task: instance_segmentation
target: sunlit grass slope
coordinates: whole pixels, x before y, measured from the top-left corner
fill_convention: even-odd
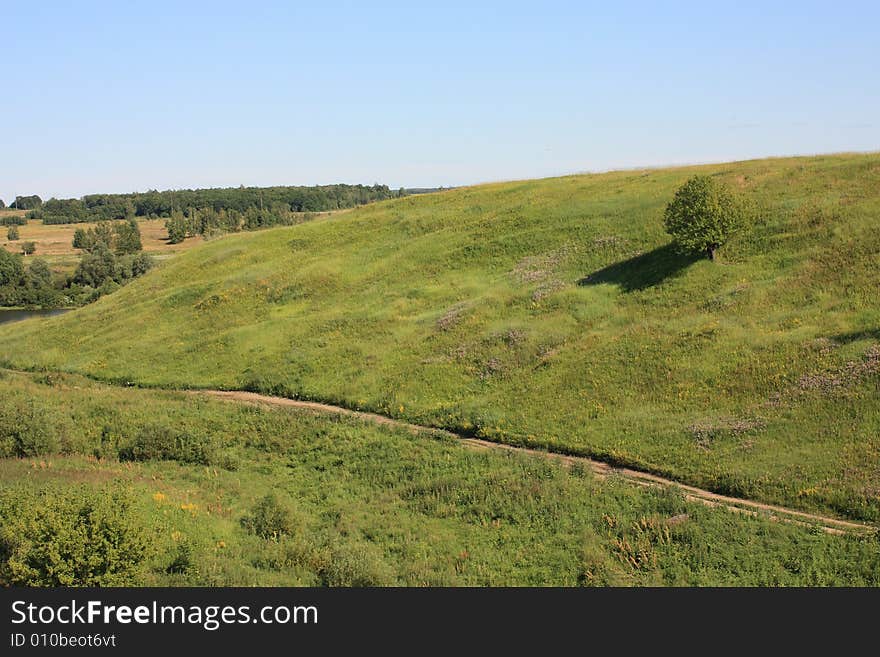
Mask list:
[[[635,465],[724,492],[867,519],[880,519],[880,401],[878,395],[880,324],[880,155],[843,155],[581,176],[490,185],[386,202],[299,226],[223,238],[183,254],[104,300],[56,319],[0,328],[0,357],[15,367],[61,369],[112,381],[161,386],[241,388],[340,403],[434,425],[458,428],[497,440],[588,454]],[[719,176],[760,208],[757,225],[722,249],[719,262],[691,261],[670,250],[662,225],[662,210],[677,187],[697,171]]]

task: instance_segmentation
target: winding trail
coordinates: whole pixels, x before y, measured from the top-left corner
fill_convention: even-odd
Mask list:
[[[189,390],[190,394],[212,397],[234,402],[273,406],[291,407],[323,414],[345,415],[382,425],[404,428],[414,433],[439,435],[451,438],[472,449],[493,449],[527,454],[541,458],[553,459],[567,465],[579,464],[590,468],[599,479],[615,475],[640,486],[651,487],[674,487],[680,489],[687,500],[744,514],[763,517],[776,521],[818,528],[833,534],[860,533],[874,533],[879,529],[869,524],[844,520],[750,500],[726,496],[642,471],[614,466],[588,457],[564,455],[545,451],[509,445],[466,436],[447,430],[409,423],[378,414],[353,410],[338,406],[316,402],[298,400],[243,391]]]

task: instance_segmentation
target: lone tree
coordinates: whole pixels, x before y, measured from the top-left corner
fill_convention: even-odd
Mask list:
[[[19,239],[19,231],[17,225],[13,225],[8,228],[7,235],[7,241],[15,241]]]
[[[140,231],[136,220],[131,219],[126,222],[120,222],[115,224],[113,228],[113,242],[116,255],[132,254],[143,250]]]
[[[35,253],[36,249],[36,244],[32,241],[21,242],[21,248],[22,254],[26,256]]]
[[[169,219],[165,221],[165,226],[168,233],[168,242],[171,244],[177,244],[183,242],[186,237],[187,231],[187,223],[183,214],[178,211],[174,211]]]
[[[744,204],[727,186],[714,177],[697,175],[691,178],[677,190],[672,201],[666,206],[664,223],[666,229],[682,250],[690,253],[704,254],[714,261],[717,249],[723,245],[735,231],[742,227],[745,222],[746,213]]]

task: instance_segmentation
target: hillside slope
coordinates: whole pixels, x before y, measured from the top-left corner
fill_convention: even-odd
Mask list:
[[[837,535],[689,501],[679,490],[636,487],[621,479],[594,477],[590,470],[517,453],[463,448],[457,441],[343,417],[212,400],[183,393],[106,386],[75,375],[51,373],[25,374],[0,370],[0,454],[8,454],[10,429],[28,439],[17,447],[54,447],[54,453],[18,458],[0,458],[0,586],[48,585],[329,586],[552,586],[599,585],[880,586],[880,555],[876,535]],[[258,526],[249,522],[270,494],[275,512]],[[84,507],[101,525],[86,535],[76,509]],[[100,540],[110,533],[115,549],[108,550]],[[86,559],[89,567],[71,568]]]
[[[12,367],[60,369],[107,380],[153,386],[239,388],[326,401],[474,433],[495,440],[591,455],[644,468],[722,492],[872,520],[880,519],[880,378],[880,155],[845,155],[578,176],[482,186],[385,202],[312,223],[219,239],[178,257],[104,300],[59,318],[0,328],[0,357]],[[674,253],[662,228],[662,209],[677,187],[696,170],[717,175],[759,204],[760,222],[720,251],[720,262],[692,261]]]

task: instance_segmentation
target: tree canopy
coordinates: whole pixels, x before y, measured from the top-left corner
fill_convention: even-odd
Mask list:
[[[30,196],[16,196],[16,197],[12,205],[15,209],[24,210],[32,210],[41,207],[42,203],[42,199],[37,195],[32,195]]]
[[[136,253],[142,250],[141,234],[136,220],[132,219],[125,222],[100,222],[88,229],[78,228],[74,231],[72,246],[91,253],[98,246],[106,247],[117,255],[123,255]]]
[[[667,206],[665,212],[665,227],[681,250],[689,253],[703,254],[714,260],[717,249],[727,242],[731,235],[743,226],[746,217],[745,206],[741,199],[737,198],[728,187],[715,177],[698,175],[691,178],[677,190],[672,200]]]
[[[31,210],[31,218],[40,219],[47,224],[93,222],[104,220],[118,220],[136,217],[153,218],[169,218],[174,211],[196,210],[217,213],[224,212],[240,215],[250,211],[265,215],[283,212],[318,212],[352,207],[396,196],[388,186],[376,184],[371,186],[338,184],[322,186],[284,186],[261,188],[251,187],[152,191],[126,194],[95,194],[76,199],[50,199],[44,203],[39,201],[39,197],[18,197],[25,204],[17,207]]]

